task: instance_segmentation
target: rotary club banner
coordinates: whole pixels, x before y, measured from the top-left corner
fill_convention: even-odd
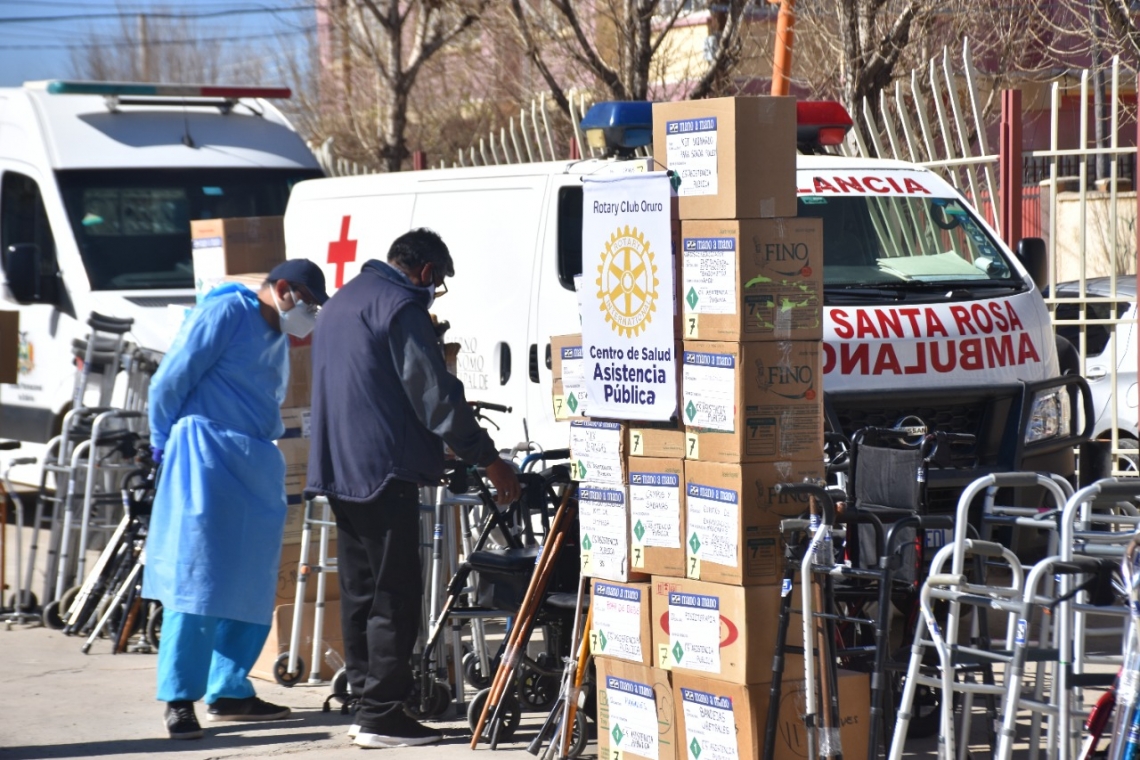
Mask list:
[[[667,420],[676,413],[677,393],[674,327],[674,265],[672,255],[670,213],[671,186],[665,172],[584,179],[582,309],[583,370],[592,417],[639,420]]]

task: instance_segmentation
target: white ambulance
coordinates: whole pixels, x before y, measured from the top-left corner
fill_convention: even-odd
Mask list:
[[[315,158],[281,113],[264,98],[288,97],[288,90],[277,88],[169,86],[163,85],[51,81],[0,89],[0,259],[6,274],[2,308],[20,311],[20,362],[18,384],[0,386],[0,437],[31,442],[47,442],[71,400],[75,372],[71,340],[85,336],[90,312],[134,320],[132,343],[163,353],[171,336],[169,305],[194,305],[190,220],[211,218],[281,215],[293,184],[322,175]]]
[[[1026,468],[1072,473],[1072,446],[1081,437],[1067,380],[1060,380],[1053,330],[1038,285],[1046,261],[1041,240],[1024,240],[1015,256],[955,188],[927,169],[896,161],[851,159],[828,155],[798,156],[799,214],[823,219],[825,296],[825,389],[830,424],[848,433],[868,425],[973,433],[978,442],[971,454],[984,469],[1003,470]],[[573,277],[581,272],[582,177],[646,169],[645,159],[626,161],[591,159],[323,179],[296,186],[285,219],[287,255],[323,262],[331,291],[353,277],[368,259],[383,259],[393,238],[413,227],[429,227],[440,233],[452,250],[457,276],[432,311],[452,325],[446,339],[461,343],[458,368],[469,398],[510,405],[514,411],[495,436],[500,447],[510,447],[526,436],[545,447],[566,446],[568,431],[552,416],[550,336],[581,331]],[[824,108],[818,130],[800,120],[800,141],[837,136],[833,115]]]

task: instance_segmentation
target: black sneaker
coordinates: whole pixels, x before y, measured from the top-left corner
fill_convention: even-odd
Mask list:
[[[165,714],[165,724],[171,739],[183,740],[188,739],[198,739],[203,737],[203,732],[195,713],[193,702],[187,701],[168,702]]]
[[[380,724],[360,724],[360,729],[354,740],[355,745],[366,748],[387,748],[420,746],[438,743],[442,738],[441,732],[423,725],[401,712]]]
[[[212,721],[267,721],[278,720],[288,717],[291,712],[290,708],[269,703],[255,696],[242,699],[230,698],[220,698],[208,707],[208,719]]]

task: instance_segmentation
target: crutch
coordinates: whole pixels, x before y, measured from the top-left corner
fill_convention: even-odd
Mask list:
[[[566,489],[537,562],[521,606],[510,631],[502,659],[497,670],[470,744],[472,749],[476,749],[489,716],[493,719],[491,742],[493,748],[497,742],[497,726],[503,696],[515,674],[541,600],[541,591],[546,585],[568,531],[568,524],[572,522],[576,507],[572,505],[572,497],[577,492],[573,484]]]

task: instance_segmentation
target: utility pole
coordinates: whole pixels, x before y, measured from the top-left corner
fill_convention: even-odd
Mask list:
[[[774,57],[771,90],[771,96],[787,96],[790,91],[790,80],[794,35],[795,11],[795,0],[769,0],[769,4],[779,4],[776,34],[776,47]]]
[[[149,50],[149,45],[146,13],[139,13],[137,18],[138,32],[138,42],[139,80],[148,82],[152,81]]]

